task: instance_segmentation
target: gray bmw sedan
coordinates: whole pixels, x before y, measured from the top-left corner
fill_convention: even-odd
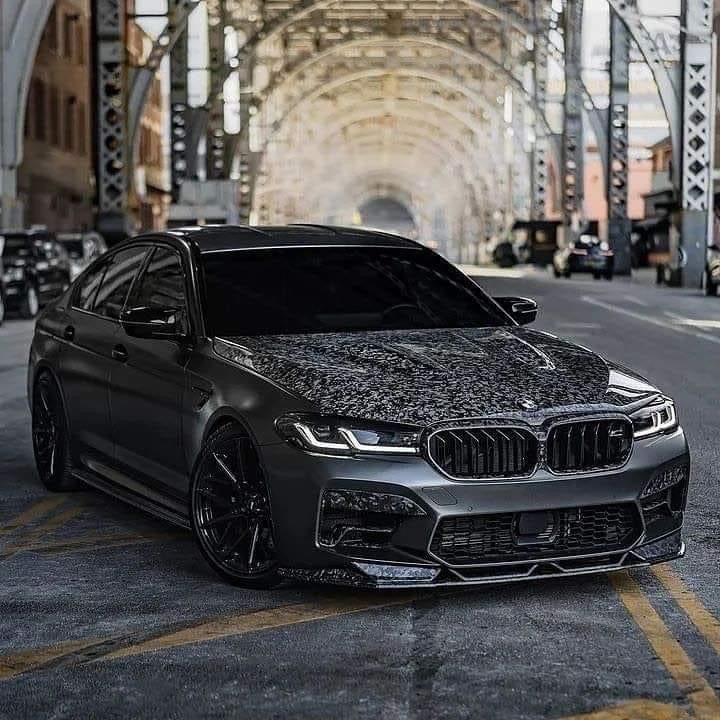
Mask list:
[[[144,235],[122,243],[90,265],[61,297],[49,303],[38,319],[29,359],[28,388],[35,456],[40,477],[49,490],[64,491],[85,483],[193,531],[205,560],[225,579],[243,586],[269,587],[286,578],[375,587],[459,585],[608,571],[676,559],[684,553],[681,531],[689,477],[689,451],[672,400],[642,377],[568,341],[523,327],[535,319],[538,305],[525,297],[491,297],[452,265],[420,244],[386,233],[299,224],[286,227],[214,227],[181,229]]]

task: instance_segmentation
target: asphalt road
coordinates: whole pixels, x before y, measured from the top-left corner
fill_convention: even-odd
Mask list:
[[[271,592],[243,591],[223,585],[206,567],[188,535],[92,491],[52,497],[42,490],[33,470],[24,382],[30,324],[11,320],[0,331],[0,718],[337,718],[583,718],[597,720],[719,720],[720,709],[720,300],[625,281],[559,280],[523,271],[478,280],[496,294],[534,296],[543,307],[538,327],[573,339],[643,372],[675,397],[692,446],[694,466],[686,529],[687,557],[669,567],[605,576],[544,581],[459,591],[377,594],[294,585]]]

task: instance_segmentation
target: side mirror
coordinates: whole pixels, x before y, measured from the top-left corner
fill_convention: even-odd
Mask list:
[[[126,309],[121,315],[120,322],[127,334],[133,337],[153,339],[166,339],[171,340],[180,338],[180,309],[151,306],[140,306]]]
[[[498,305],[520,325],[526,325],[535,321],[538,314],[538,306],[537,302],[529,298],[515,297],[499,297],[494,298]]]

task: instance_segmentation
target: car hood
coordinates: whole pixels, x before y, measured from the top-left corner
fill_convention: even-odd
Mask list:
[[[529,414],[541,417],[551,412],[585,410],[589,406],[619,407],[646,401],[659,391],[638,375],[608,362],[592,351],[548,334],[517,327],[438,330],[413,330],[217,338],[215,350],[315,405],[319,412],[383,421],[396,421],[426,425],[451,419],[487,416]]]

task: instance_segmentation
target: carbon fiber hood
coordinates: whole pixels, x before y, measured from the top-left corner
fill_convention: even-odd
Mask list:
[[[426,425],[450,419],[544,411],[602,405],[621,406],[658,392],[640,377],[611,364],[589,350],[542,332],[514,328],[477,328],[457,330],[419,330],[223,338],[235,347],[232,359],[316,405],[319,412],[386,421],[397,421]]]

